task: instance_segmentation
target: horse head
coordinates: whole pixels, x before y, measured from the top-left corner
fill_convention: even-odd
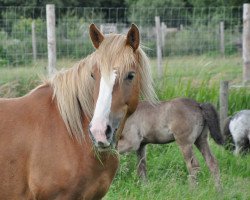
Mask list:
[[[117,137],[114,135],[119,135],[123,128],[126,118],[130,116],[135,110],[138,103],[141,90],[144,90],[144,93],[150,93],[149,96],[153,96],[151,84],[151,80],[148,81],[148,70],[148,66],[143,65],[149,61],[145,61],[146,57],[139,46],[140,40],[139,29],[133,24],[126,35],[114,34],[103,35],[93,23],[90,27],[90,36],[93,44],[96,50],[93,54],[93,59],[95,61],[92,68],[91,75],[94,81],[93,97],[94,105],[94,110],[92,119],[89,125],[89,132],[94,145],[100,150],[104,150],[117,143]],[[147,81],[150,87],[145,87]]]

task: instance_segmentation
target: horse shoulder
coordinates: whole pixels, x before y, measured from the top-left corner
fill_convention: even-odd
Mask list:
[[[101,163],[95,159],[94,162],[95,163],[90,173],[86,173],[84,178],[81,180],[86,180],[87,177],[89,181],[88,184],[84,189],[83,199],[102,199],[102,198],[107,192],[109,188],[116,173],[118,166],[118,162],[117,155],[108,155],[111,153],[104,153],[107,154],[103,157],[106,157],[100,162],[103,162],[101,165]],[[89,174],[92,174],[92,178],[90,180],[89,178]]]
[[[76,199],[81,196],[85,199],[92,199],[91,196],[102,196],[107,192],[108,188],[112,181],[118,166],[118,160],[116,156],[107,156],[100,160],[93,153],[92,145],[88,136],[85,136],[85,140],[81,144],[71,138],[67,134],[66,130],[61,129],[53,136],[45,137],[46,141],[39,143],[33,151],[34,154],[31,159],[32,161],[30,167],[29,183],[32,193],[36,194],[36,196],[43,195],[44,199],[48,199],[52,196],[60,196],[62,193],[71,195],[69,199]],[[53,144],[49,142],[52,138]]]

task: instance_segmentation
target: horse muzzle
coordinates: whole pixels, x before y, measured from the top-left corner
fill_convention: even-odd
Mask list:
[[[110,125],[94,124],[95,125],[91,124],[89,126],[89,133],[94,144],[96,148],[100,150],[104,150],[109,149],[112,145],[113,141],[112,143],[114,132],[111,127]]]

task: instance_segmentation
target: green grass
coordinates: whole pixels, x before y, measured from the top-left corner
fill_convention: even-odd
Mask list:
[[[220,168],[223,192],[218,193],[214,187],[214,182],[203,159],[198,151],[195,152],[201,165],[201,171],[198,178],[199,184],[196,189],[191,190],[188,185],[187,178],[187,172],[183,158],[176,144],[174,143],[166,145],[148,145],[147,153],[148,167],[148,183],[142,183],[138,178],[136,174],[136,158],[135,154],[123,155],[120,156],[121,165],[107,195],[105,196],[104,200],[177,200],[182,199],[189,200],[195,199],[212,200],[216,199],[229,200],[250,200],[250,155],[239,157],[232,156],[232,153],[217,145],[211,140],[210,142],[212,151],[218,160]],[[153,71],[157,92],[160,99],[170,99],[176,97],[190,97],[201,102],[209,101],[218,107],[219,97],[219,85],[221,80],[229,80],[231,85],[241,85],[242,69],[242,65],[241,56],[223,58],[202,56],[194,57],[181,57],[167,58],[164,62],[164,77],[160,81],[156,77],[156,61],[152,60]],[[31,66],[16,68],[0,68],[0,96],[21,96],[40,83],[40,77],[46,73],[45,68],[46,64],[43,60],[39,62]],[[250,93],[249,88],[239,88],[231,87],[229,99],[229,115],[241,109],[250,108]],[[58,63],[58,67],[72,66],[73,61],[63,60]]]
[[[167,59],[164,62],[164,76],[160,80],[157,78],[156,67],[153,68],[153,72],[155,80],[157,92],[160,99],[171,99],[175,97],[189,97],[201,102],[210,102],[219,108],[219,88],[221,80],[225,80],[229,81],[230,88],[229,105],[229,113],[230,115],[243,108],[250,108],[250,93],[249,88],[245,88],[233,87],[241,85],[242,81],[242,63],[241,58],[235,56],[224,58],[201,56],[196,57],[179,57]],[[154,60],[152,66],[156,66],[156,62]]]
[[[0,97],[13,97],[22,96],[28,92],[41,83],[41,80],[45,78],[47,73],[47,72],[46,68],[47,64],[44,60],[39,60],[38,62],[28,65],[30,66],[11,67],[1,68],[0,66]],[[76,61],[68,60],[59,60],[57,64],[59,68],[63,68],[72,66],[75,62]]]
[[[213,152],[219,162],[223,192],[219,194],[214,187],[214,182],[203,159],[198,151],[195,151],[201,166],[201,171],[198,177],[199,185],[194,189],[190,189],[188,185],[187,176],[187,172],[184,161],[178,148],[175,143],[164,145],[148,145],[147,153],[148,161],[148,183],[143,183],[137,178],[136,171],[136,156],[132,153],[121,157],[121,165],[116,177],[105,199],[107,200],[112,199],[128,200],[132,199],[139,200],[146,200],[157,199],[161,200],[176,199],[203,199],[207,200],[222,199],[226,200],[237,199],[249,199],[250,195],[249,187],[250,181],[250,156],[238,157],[234,157],[231,153],[216,145],[211,140],[210,142]]]

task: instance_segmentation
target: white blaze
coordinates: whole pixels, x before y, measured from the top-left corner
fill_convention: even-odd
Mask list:
[[[91,121],[91,125],[90,130],[93,135],[97,141],[101,139],[101,141],[106,139],[105,133],[108,123],[109,116],[111,108],[112,99],[112,95],[113,89],[117,75],[115,69],[110,76],[111,77],[101,77],[100,84],[99,93],[94,113],[93,117]]]

